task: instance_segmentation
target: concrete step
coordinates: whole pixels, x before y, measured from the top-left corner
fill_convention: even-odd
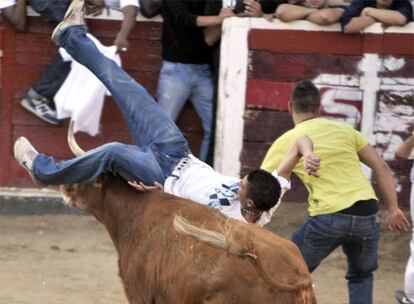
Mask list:
[[[57,190],[45,188],[0,188],[0,214],[5,215],[34,215],[57,214],[83,214],[88,215],[88,213],[66,206],[63,201],[61,193]]]

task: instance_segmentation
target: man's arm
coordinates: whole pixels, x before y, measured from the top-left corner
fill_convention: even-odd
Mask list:
[[[276,170],[279,176],[281,176],[288,180],[289,180],[293,169],[299,161],[303,155],[304,161],[304,170],[310,175],[314,176],[318,176],[318,171],[320,164],[320,158],[313,153],[313,143],[309,137],[305,135],[298,138],[293,146],[289,152],[284,158]]]
[[[123,20],[121,26],[121,27],[114,41],[114,43],[117,47],[118,52],[119,51],[125,51],[128,49],[129,45],[128,40],[127,40],[129,35],[133,29],[135,25],[138,8],[136,6],[132,5],[127,5],[122,8],[123,18]]]
[[[220,40],[221,36],[221,23],[220,25],[216,25],[205,27],[203,31],[204,35],[204,39],[207,45],[212,46],[218,41]]]
[[[282,21],[284,22],[288,22],[307,18],[311,13],[318,11],[318,9],[313,8],[309,8],[297,5],[289,4],[282,4],[277,8],[276,13],[276,17]]]
[[[199,27],[204,27],[217,25],[221,25],[224,19],[233,15],[228,14],[223,14],[225,15],[211,16],[197,16],[196,21],[196,26]]]
[[[382,9],[367,7],[362,12],[361,16],[365,16],[373,18],[375,21],[383,23],[389,25],[393,25],[402,26],[406,24],[407,20],[406,16],[405,16],[398,11],[386,9]]]
[[[360,17],[355,17],[351,19],[349,23],[345,26],[343,31],[346,33],[357,33],[361,31],[371,25],[375,23],[377,21],[373,18],[368,16],[364,16]]]
[[[407,158],[411,155],[412,151],[414,148],[414,134],[410,136],[404,141],[404,143],[399,146],[395,154],[397,156],[403,158]]]
[[[161,3],[167,8],[171,11],[176,23],[182,26],[190,26],[204,27],[208,26],[221,24],[223,20],[226,16],[214,15],[216,16],[207,16],[197,15],[191,12],[190,11],[185,1],[173,0],[166,0]]]
[[[316,24],[321,25],[328,25],[336,23],[339,21],[344,12],[344,8],[322,8],[308,15],[306,19],[307,20]]]
[[[342,28],[345,33],[356,33],[376,22],[373,18],[365,16],[361,17],[362,10],[365,8],[365,4],[364,0],[354,0],[346,9],[343,14],[341,18],[341,24]]]
[[[403,213],[398,207],[397,194],[396,195],[394,180],[390,169],[386,163],[378,154],[372,146],[368,144],[367,146],[361,149],[358,153],[359,158],[362,162],[373,170],[377,177],[377,178],[382,196],[388,208],[389,214],[388,226],[391,231],[398,231],[403,230],[407,231],[409,229],[410,225],[407,219]]]
[[[26,0],[17,0],[15,5],[10,6],[2,9],[2,13],[7,20],[8,20],[15,30],[20,31],[25,31],[26,27],[26,7],[27,5]]]
[[[204,39],[207,45],[212,46],[221,38],[221,30],[222,24],[220,23],[221,24],[212,25],[204,27],[203,34],[204,32]],[[235,16],[234,12],[231,9],[227,8],[222,8],[218,16],[223,18],[222,20],[227,17],[234,16]]]

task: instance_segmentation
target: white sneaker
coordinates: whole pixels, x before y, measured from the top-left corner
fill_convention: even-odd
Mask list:
[[[57,25],[52,34],[51,39],[53,41],[58,45],[59,45],[60,36],[67,28],[78,25],[82,25],[85,26],[84,15],[84,0],[72,0],[72,1],[66,12],[63,20]]]
[[[41,185],[41,183],[36,180],[33,174],[33,162],[34,160],[37,156],[39,154],[35,149],[25,137],[19,137],[16,141],[14,145],[14,155],[16,160],[19,164],[21,166],[26,170],[36,184]]]

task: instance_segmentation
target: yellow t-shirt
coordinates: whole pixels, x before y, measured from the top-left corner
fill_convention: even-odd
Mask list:
[[[304,184],[309,192],[309,212],[311,216],[334,213],[352,206],[355,202],[360,200],[377,199],[370,183],[362,171],[357,152],[368,145],[368,140],[359,132],[349,125],[322,118],[314,118],[300,123],[277,139],[269,149],[262,163],[261,168],[269,172],[276,170],[282,160],[295,142],[297,138],[306,135],[313,141],[314,151],[321,159],[319,177],[309,176],[304,172],[302,159],[296,166],[293,171]]]

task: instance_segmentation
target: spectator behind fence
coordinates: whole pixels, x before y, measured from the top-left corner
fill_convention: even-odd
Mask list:
[[[217,16],[204,16],[205,0],[196,1],[178,0],[162,0],[163,29],[162,38],[162,49],[163,65],[160,72],[157,93],[158,103],[172,120],[176,120],[187,100],[191,101],[202,122],[204,136],[199,156],[201,160],[206,161],[211,138],[211,132],[213,108],[213,95],[214,91],[211,64],[212,48],[205,43],[203,33],[203,27],[221,24],[224,18],[229,15],[224,14]]]
[[[405,272],[404,281],[404,290],[400,290],[396,291],[395,296],[400,304],[405,304],[414,303],[414,226],[412,226],[412,238],[410,244],[410,256],[407,263]],[[414,159],[414,131],[413,134],[406,139],[402,145],[398,148],[396,152],[396,156],[407,159]],[[412,165],[410,176],[411,184],[410,207],[411,216],[411,220],[414,224],[414,165]]]
[[[222,0],[207,0],[204,12],[205,15],[223,15],[251,17],[261,17],[267,14],[272,14],[281,3],[285,3],[287,0],[261,0],[257,1],[253,0],[228,0],[223,2]],[[217,25],[211,26],[204,28],[204,36],[205,42],[213,48],[213,66],[214,88],[213,121],[211,134],[213,139],[215,132],[215,122],[218,94],[219,62],[220,56],[221,24]],[[214,148],[214,141],[211,140],[207,163],[212,163]]]
[[[2,0],[0,3],[0,12],[5,18],[12,26],[15,30],[20,31],[24,31],[26,27],[26,0]]]
[[[71,68],[71,62],[64,61],[59,53],[57,55],[49,65],[44,73],[32,88],[30,88],[21,102],[21,105],[27,110],[39,118],[51,124],[58,124],[57,116],[53,99],[70,72]],[[119,51],[126,51],[128,47],[127,37],[134,27],[138,8],[138,0],[88,0],[87,8],[86,12],[95,15],[101,13],[104,7],[118,9],[122,10],[123,18],[120,29],[114,41]],[[62,20],[70,2],[69,0],[30,0],[30,6],[45,19],[54,26],[55,26]]]
[[[328,0],[304,0],[302,1],[289,1],[289,3],[280,5],[276,10],[275,17],[279,19],[284,22],[289,22],[297,20],[307,20],[316,24],[321,25],[328,25],[333,24],[339,22],[341,17],[344,12],[347,3],[343,2],[339,2],[332,3]]]
[[[341,21],[342,28],[345,33],[358,33],[376,22],[379,22],[387,26],[395,25],[398,26],[402,26],[409,22],[413,21],[413,10],[412,6],[408,0],[353,0],[350,6],[347,8],[342,16]]]

